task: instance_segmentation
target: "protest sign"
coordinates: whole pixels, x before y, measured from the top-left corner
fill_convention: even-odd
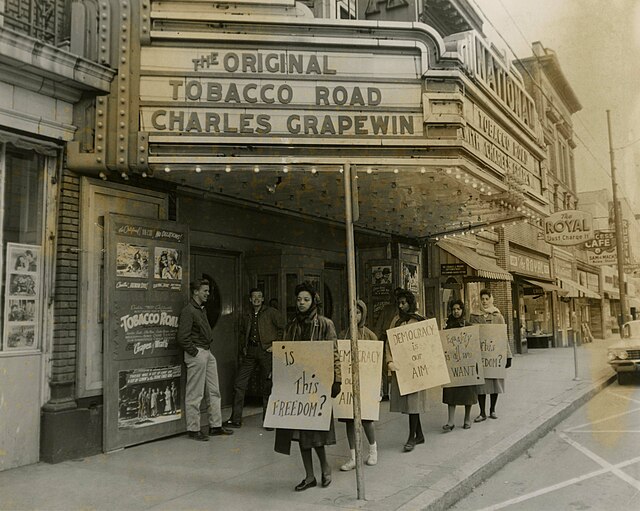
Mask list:
[[[450,382],[438,327],[435,318],[426,320],[386,330],[394,363],[397,369],[396,373],[400,394],[403,395],[445,384]]]
[[[361,409],[361,418],[368,420],[379,420],[379,411],[383,342],[375,340],[359,340],[358,342]],[[338,340],[338,347],[341,364],[342,384],[340,394],[334,399],[333,406],[335,418],[353,419],[353,392],[351,366],[351,340]]]
[[[451,382],[445,387],[454,387],[483,384],[484,380],[483,370],[479,337],[479,324],[467,327],[450,329],[441,331],[441,338],[442,344]]]
[[[484,375],[485,378],[504,378],[506,374],[507,345],[508,341],[507,332],[507,326],[504,324],[481,324],[479,327],[479,333]]]
[[[295,342],[272,342],[273,366],[272,374],[273,386],[265,415],[264,426],[287,429],[320,430],[325,431],[329,430],[331,414],[331,388],[334,377],[333,355],[334,341],[299,341]]]

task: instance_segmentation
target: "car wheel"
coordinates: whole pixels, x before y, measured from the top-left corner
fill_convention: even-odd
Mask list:
[[[632,375],[628,373],[618,372],[617,375],[617,380],[619,385],[624,385],[630,383]]]

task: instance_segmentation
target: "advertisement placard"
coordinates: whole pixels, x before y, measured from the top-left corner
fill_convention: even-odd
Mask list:
[[[507,346],[508,340],[506,324],[480,324],[479,327],[479,335],[483,369],[485,378],[504,378],[506,374],[506,362],[508,350]]]
[[[468,326],[468,327],[449,329],[440,332],[442,344],[451,382],[445,387],[455,387],[471,385],[478,385],[484,383],[484,373],[480,346],[479,325]]]
[[[394,363],[397,369],[396,373],[400,394],[403,395],[445,384],[450,382],[447,366],[436,320],[432,318],[420,322],[408,324],[387,330],[387,334]]]
[[[112,214],[105,220],[105,271],[104,388],[104,447],[106,451],[178,433],[185,429],[182,398],[184,386],[181,355],[176,339],[179,315],[188,298],[188,227],[173,222]]]
[[[564,211],[559,211],[551,215],[544,220],[544,238],[547,243],[558,246],[568,246],[577,245],[593,238],[594,234],[592,226],[592,214],[578,210],[566,210]]]
[[[383,349],[383,342],[375,340],[358,340],[358,353],[360,394],[361,402],[361,418],[368,420],[378,420],[379,416],[380,390]],[[338,348],[340,356],[342,380],[341,392],[333,401],[334,417],[339,418],[353,419],[353,390],[351,361],[352,357],[350,340],[338,340]]]
[[[264,426],[276,428],[326,431],[329,430],[332,410],[331,389],[334,376],[333,355],[334,341],[308,341],[286,342],[279,341],[272,344],[273,363],[272,368],[272,377],[273,385],[265,416]]]

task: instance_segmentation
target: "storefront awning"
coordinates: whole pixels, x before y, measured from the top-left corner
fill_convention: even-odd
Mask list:
[[[531,279],[525,279],[525,281],[533,285],[542,289],[546,292],[557,292],[561,296],[565,296],[569,293],[567,290],[553,284],[547,282],[539,281]]]
[[[585,298],[601,299],[601,296],[597,293],[578,283],[572,280],[564,278],[560,278],[559,280],[563,289],[568,291],[567,297],[572,298],[587,297]]]
[[[470,248],[462,245],[447,241],[440,241],[435,244],[447,252],[460,260],[475,270],[478,276],[489,279],[507,281],[512,281],[513,277],[510,273],[500,267],[488,258],[480,255]]]
[[[620,296],[619,292],[615,291],[605,291],[605,298],[612,300],[620,300]]]

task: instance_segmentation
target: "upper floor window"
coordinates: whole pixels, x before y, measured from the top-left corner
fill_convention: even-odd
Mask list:
[[[59,46],[69,40],[70,27],[71,0],[5,0],[3,16],[5,27],[21,32],[54,46]]]

